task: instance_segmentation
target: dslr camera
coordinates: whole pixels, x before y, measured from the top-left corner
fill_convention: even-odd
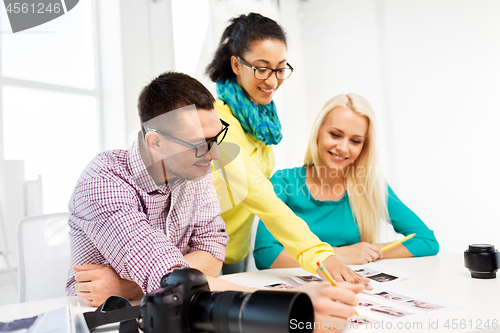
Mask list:
[[[291,320],[305,323],[314,321],[314,312],[311,300],[307,294],[299,292],[265,291],[258,291],[251,293],[233,291],[217,292],[210,292],[206,277],[198,270],[186,267],[174,269],[172,273],[165,275],[161,281],[161,288],[153,293],[145,294],[140,305],[139,326],[145,333],[189,333],[206,332],[229,333],[283,333],[292,331],[290,324]],[[293,329],[298,332],[311,332],[311,329]],[[302,325],[307,328],[311,325]]]

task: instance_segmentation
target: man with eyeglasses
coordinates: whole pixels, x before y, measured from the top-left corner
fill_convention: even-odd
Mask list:
[[[159,76],[143,89],[139,98],[138,106],[142,129],[132,147],[127,150],[116,150],[103,152],[93,159],[80,176],[69,204],[70,211],[71,265],[75,265],[69,271],[66,290],[69,295],[77,295],[91,305],[100,305],[103,296],[120,295],[130,299],[159,288],[161,277],[176,267],[189,266],[199,269],[208,276],[217,276],[221,269],[228,237],[225,231],[226,226],[220,215],[220,206],[211,178],[211,161],[219,158],[218,144],[223,140],[229,125],[220,120],[214,108],[214,99],[210,92],[198,81],[183,73],[168,72]],[[110,281],[100,281],[100,286],[105,285],[108,290],[99,292],[95,281],[99,276]]]

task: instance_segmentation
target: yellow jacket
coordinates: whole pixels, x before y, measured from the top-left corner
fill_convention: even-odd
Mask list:
[[[316,272],[316,262],[321,262],[334,253],[330,245],[321,241],[317,236],[312,233],[306,223],[294,214],[275,194],[273,186],[269,180],[274,164],[274,155],[271,147],[256,139],[250,134],[244,132],[239,122],[233,115],[228,105],[218,99],[214,105],[220,118],[230,124],[229,129],[223,143],[218,147],[222,158],[213,162],[214,170],[212,178],[220,201],[222,211],[221,215],[227,226],[227,232],[230,238],[226,251],[225,263],[232,264],[244,258],[251,251],[249,246],[252,223],[256,214],[263,221],[267,228],[285,248],[300,264],[302,268],[312,273]]]

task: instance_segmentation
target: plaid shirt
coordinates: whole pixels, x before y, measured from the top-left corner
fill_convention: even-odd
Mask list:
[[[224,260],[227,241],[226,226],[220,215],[220,206],[209,174],[201,180],[190,181],[178,178],[168,185],[157,185],[148,172],[141,158],[138,138],[129,150],[116,150],[103,152],[94,158],[81,174],[69,203],[70,215],[71,264],[101,264],[111,266],[122,278],[134,281],[147,293],[160,288],[160,278],[177,266],[189,266],[182,256],[189,252],[202,251],[207,252],[220,260]],[[68,295],[75,295],[75,273],[70,267],[66,288]]]

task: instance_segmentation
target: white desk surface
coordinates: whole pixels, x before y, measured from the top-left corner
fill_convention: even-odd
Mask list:
[[[95,308],[88,306],[80,299],[76,296],[72,297],[64,297],[44,300],[22,303],[18,303],[0,306],[0,322],[10,321],[15,319],[31,317],[43,313],[63,307],[67,304],[71,304],[75,311],[79,305],[80,307],[80,312],[96,311]]]
[[[371,331],[378,332],[475,332],[480,319],[484,323],[488,318],[490,325],[493,319],[497,320],[499,328],[480,331],[484,333],[489,332],[500,332],[500,271],[496,279],[479,280],[471,278],[470,273],[464,266],[463,254],[440,253],[436,256],[417,258],[391,259],[379,260],[378,264],[411,273],[407,278],[388,285],[426,295],[451,303],[462,306],[460,309],[417,318],[409,319],[409,323],[422,323],[423,330],[414,330],[410,329],[398,330],[381,329]],[[296,274],[303,272],[300,268],[295,269],[275,269],[264,271],[235,274],[223,276],[222,279],[247,286],[265,285],[276,281],[276,276],[283,275],[284,272]],[[455,330],[444,328],[447,319],[459,321],[465,319],[469,327]],[[429,329],[429,323],[438,320],[438,329]],[[468,320],[472,320],[473,326],[471,330]],[[368,330],[355,330],[359,331],[370,331]]]
[[[463,254],[441,253],[433,257],[380,260],[376,263],[403,271],[411,273],[406,279],[391,283],[390,285],[433,297],[444,301],[462,306],[460,309],[408,320],[412,323],[421,323],[423,329],[419,330],[406,329],[400,330],[395,329],[391,330],[372,330],[378,332],[489,332],[500,332],[500,328],[479,330],[479,320],[482,320],[482,325],[487,320],[491,323],[495,318],[500,326],[500,272],[497,279],[482,280],[470,278],[470,272],[464,267]],[[79,303],[81,312],[93,311],[96,309],[87,306],[76,297],[65,297],[34,302],[20,303],[0,306],[0,321],[5,321],[32,316],[51,310],[59,308],[69,303],[76,307]],[[263,271],[242,273],[222,276],[222,279],[246,286],[264,285],[276,281],[276,277],[281,275],[285,272],[295,274],[303,272],[299,267],[291,269],[275,269]],[[467,321],[467,328],[451,330],[444,327],[445,321],[454,319]],[[438,321],[438,329],[429,329],[429,323]]]

